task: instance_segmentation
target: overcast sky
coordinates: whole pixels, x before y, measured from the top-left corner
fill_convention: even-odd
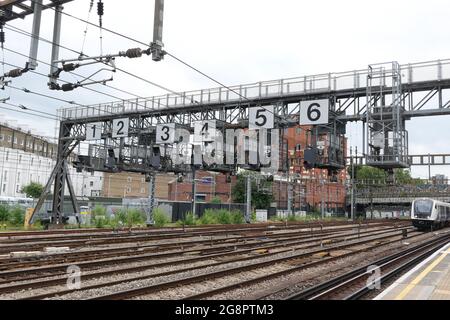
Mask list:
[[[450,2],[445,0],[405,1],[318,0],[314,1],[282,0],[166,0],[165,8],[164,39],[165,49],[227,85],[231,85],[275,79],[367,68],[368,64],[395,60],[402,64],[424,61],[450,58],[450,32],[447,25]],[[125,58],[116,59],[117,66],[176,91],[184,91],[218,86],[169,57],[157,64],[147,57],[132,60]],[[105,0],[104,26],[147,43],[152,41],[154,0],[129,0],[124,7],[119,1]],[[410,141],[410,154],[423,153],[450,153],[448,117],[414,119],[408,122]],[[112,101],[116,99],[81,89],[68,93],[48,91],[44,77],[29,73],[12,81],[14,86],[42,92],[82,104],[89,104]],[[10,95],[11,102],[53,113],[65,104],[13,90],[0,92],[0,99]],[[152,96],[166,93],[160,89],[121,73],[116,73],[111,84],[141,96]],[[62,44],[80,52],[82,46],[85,24],[63,15]],[[55,136],[55,122],[0,109],[0,118],[15,119],[49,136]],[[123,38],[104,32],[104,53],[116,53],[139,45]],[[6,29],[6,48],[29,54],[29,38]],[[99,30],[89,26],[84,54],[100,55]],[[89,0],[76,0],[64,6],[66,12],[84,19],[88,16]],[[43,15],[41,36],[49,40],[52,36],[53,10],[47,10]],[[351,145],[361,145],[361,126],[349,125],[348,130]],[[5,62],[22,66],[27,59],[5,51]],[[50,62],[50,45],[41,42],[38,59]],[[23,21],[15,21],[10,24],[30,32],[32,19],[28,17]],[[121,98],[135,97],[98,85],[94,88]],[[413,175],[424,177],[428,175],[428,168],[413,168]],[[443,173],[450,175],[450,170],[444,167],[432,167],[432,174]],[[76,54],[61,49],[61,58],[77,58]],[[48,74],[48,66],[41,63],[36,71]],[[98,22],[95,6],[91,16],[91,22]],[[86,75],[95,70],[89,68],[76,71]],[[72,76],[64,74],[63,79],[74,81]]]

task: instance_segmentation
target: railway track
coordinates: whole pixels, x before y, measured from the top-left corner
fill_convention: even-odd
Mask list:
[[[261,273],[265,271],[264,267],[274,267],[284,269],[281,271],[269,273],[268,277],[274,277],[293,272],[305,268],[316,266],[322,264],[355,254],[365,252],[373,249],[377,247],[398,242],[401,237],[401,231],[394,234],[381,236],[345,244],[336,245],[326,249],[322,248],[300,253],[293,253],[286,257],[282,257],[276,256],[272,258],[264,257],[264,261],[253,261],[246,259],[251,261],[243,266],[225,266],[231,262],[222,262],[215,265],[218,266],[223,265],[221,269],[198,273],[192,276],[183,276],[183,273],[194,270],[198,272],[202,268],[196,267],[190,267],[167,272],[150,274],[146,276],[130,278],[122,280],[116,282],[98,283],[91,286],[83,286],[82,291],[101,288],[102,289],[114,287],[114,285],[126,283],[132,283],[133,289],[120,291],[109,294],[92,297],[92,299],[128,299],[145,295],[163,290],[189,285],[195,285],[199,282],[216,279],[245,272],[252,274],[257,271]],[[317,260],[313,255],[323,252],[323,250],[339,252],[340,250],[354,246],[353,250],[323,259]],[[42,299],[59,297],[63,295],[72,293],[77,290],[64,290],[47,294],[31,296],[27,299]],[[170,276],[176,276],[176,279],[164,281],[159,283],[147,286],[142,283],[146,280],[163,276]],[[287,262],[291,261],[299,261],[292,266]],[[390,238],[394,238],[394,240],[387,240]],[[384,239],[383,243],[379,242]]]
[[[361,299],[374,290],[375,284],[382,285],[388,281],[402,274],[425,259],[444,246],[450,241],[450,233],[435,239],[434,239],[392,255],[381,259],[370,264],[356,269],[318,285],[287,297],[287,300],[321,300],[328,299],[351,300]],[[374,278],[372,271],[375,265],[380,272],[380,276]]]
[[[305,250],[318,247],[317,239],[299,241],[293,241],[289,243],[278,243],[278,240],[273,241],[274,244],[262,246],[258,243],[253,244],[237,250],[236,249],[218,253],[212,253],[205,255],[198,255],[191,257],[173,260],[166,260],[161,262],[149,263],[135,267],[126,267],[115,270],[111,270],[106,272],[101,270],[93,272],[88,275],[83,275],[82,280],[86,280],[111,275],[129,272],[131,273],[158,267],[175,266],[194,263],[214,259],[226,260],[226,262],[216,262],[212,261],[208,266],[240,261],[245,261],[257,258],[254,254],[257,250],[265,252],[263,257],[267,257],[296,250]],[[66,282],[67,278],[63,277],[58,279],[48,279],[38,280],[44,276],[36,275],[37,276],[24,278],[25,277],[17,278],[21,280],[28,280],[28,282],[17,284],[10,284],[16,279],[4,280],[0,282],[0,294],[24,289],[41,288],[53,285],[62,284]],[[369,234],[356,234],[352,235],[346,234],[346,241],[361,239],[395,233],[399,234],[402,230],[389,229],[391,230],[365,231]],[[53,268],[49,266],[45,268],[49,274],[55,275],[55,271],[60,271],[58,275],[65,275],[67,268],[71,264],[66,264],[63,266],[57,266]],[[8,275],[20,275],[25,273],[29,274],[32,270],[14,270]],[[105,266],[104,261],[97,261],[100,265]],[[85,267],[87,263],[81,263],[79,267]],[[8,273],[0,273],[4,278]],[[335,240],[340,236],[333,236]],[[188,268],[184,271],[192,270]],[[177,256],[184,253],[180,252]],[[334,242],[327,242],[331,244]],[[40,271],[43,271],[41,267]]]
[[[85,235],[73,234],[61,237],[47,236],[39,238],[35,236],[9,237],[3,237],[0,233],[0,254],[7,254],[13,251],[34,251],[41,250],[48,246],[69,246],[72,248],[76,248],[88,246],[95,246],[117,244],[132,243],[156,240],[178,239],[185,238],[215,236],[235,234],[245,234],[251,231],[263,233],[266,232],[273,232],[279,230],[290,230],[309,229],[313,233],[328,227],[336,227],[351,228],[355,226],[362,226],[357,224],[344,224],[340,223],[322,224],[317,223],[311,224],[298,223],[288,224],[268,224],[263,227],[255,226],[231,225],[231,227],[204,227],[205,230],[195,228],[184,230],[163,231],[159,232],[153,231],[140,231],[131,233],[127,232],[93,233]],[[363,226],[376,225],[392,225],[392,222],[379,223],[373,222],[365,224]],[[402,225],[405,222],[400,222],[396,224]]]
[[[69,263],[80,261],[86,262],[92,260],[105,259],[111,257],[141,255],[148,253],[155,253],[162,252],[166,255],[175,255],[179,253],[194,252],[200,250],[204,254],[213,251],[224,251],[224,252],[251,245],[262,246],[273,243],[289,245],[296,241],[302,243],[332,240],[347,235],[353,236],[353,229],[335,229],[333,230],[325,230],[312,234],[308,233],[288,232],[259,234],[250,236],[232,237],[223,238],[170,243],[142,245],[124,248],[110,248],[98,249],[81,252],[60,253],[42,257],[38,257],[26,259],[20,259],[14,258],[0,259],[0,279],[4,274],[2,271],[13,269],[44,265],[48,266],[64,262]],[[397,226],[388,228],[383,227],[358,229],[358,236],[362,236],[379,231],[400,230],[406,228]],[[169,250],[176,250],[170,254]],[[175,251],[181,248],[181,251]]]

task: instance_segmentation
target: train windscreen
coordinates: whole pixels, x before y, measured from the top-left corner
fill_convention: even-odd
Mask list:
[[[435,203],[431,200],[416,200],[414,203],[414,212],[417,216],[417,214],[422,215],[427,215],[427,216],[431,215],[433,207],[433,203]]]

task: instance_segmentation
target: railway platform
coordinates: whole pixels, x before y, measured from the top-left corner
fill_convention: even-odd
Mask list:
[[[373,300],[450,300],[450,243],[449,243],[431,256],[415,267],[399,279]]]

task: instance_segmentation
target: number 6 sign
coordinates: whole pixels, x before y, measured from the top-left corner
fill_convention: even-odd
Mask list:
[[[302,101],[300,104],[300,125],[312,125],[329,124],[329,99],[322,99],[324,100],[306,101]]]

